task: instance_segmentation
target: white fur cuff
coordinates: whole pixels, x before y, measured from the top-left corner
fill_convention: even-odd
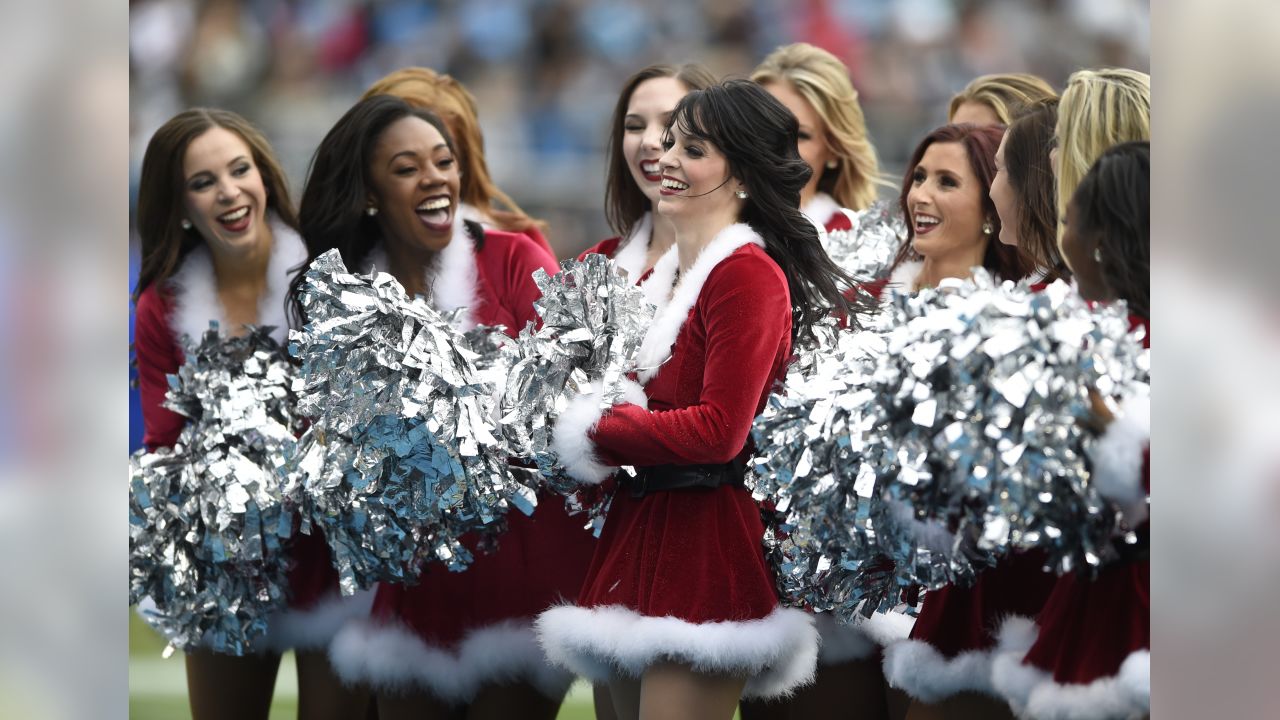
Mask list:
[[[583,483],[598,484],[610,477],[618,468],[603,464],[596,455],[590,435],[608,407],[602,406],[602,392],[593,384],[583,389],[583,393],[574,397],[557,419],[553,428],[551,445],[560,465],[564,467],[569,476]],[[642,387],[634,381],[625,378],[621,381],[622,401],[648,409],[648,399]]]
[[[639,677],[646,668],[667,658],[689,663],[694,671],[747,675],[744,697],[777,697],[789,695],[799,686],[812,682],[818,654],[818,639],[811,615],[798,609],[776,607],[768,616],[756,620],[692,623],[673,617],[648,617],[621,606],[595,607],[560,606],[543,612],[536,621],[538,636],[550,660],[592,680],[601,681],[617,675]]]
[[[1093,482],[1100,494],[1118,503],[1132,525],[1136,525],[1148,516],[1147,494],[1142,482],[1143,452],[1150,438],[1150,399],[1145,397],[1131,397],[1122,402],[1119,414],[1091,447],[1089,454],[1093,464]]]

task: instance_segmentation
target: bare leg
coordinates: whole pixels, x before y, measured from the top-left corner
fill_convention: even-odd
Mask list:
[[[638,720],[640,716],[641,688],[641,680],[616,676],[608,682],[608,693],[612,700],[615,720]]]
[[[467,708],[466,720],[505,720],[509,718],[519,718],[531,720],[555,720],[564,697],[549,698],[529,683],[502,684],[482,687],[473,701]]]
[[[793,698],[791,718],[834,719],[848,718],[855,709],[858,720],[884,720],[887,716],[887,702],[884,691],[884,680],[878,655],[869,658],[818,667],[816,682],[799,690]]]
[[[204,650],[195,650],[184,654],[189,700],[193,720],[267,720],[269,713],[280,661],[280,654],[236,656],[216,653]]]
[[[688,665],[676,663],[658,663],[647,668],[641,679],[640,720],[732,720],[746,681],[746,677],[694,672]]]
[[[906,715],[911,702],[910,696],[900,689],[889,686],[886,680],[884,687],[887,703],[889,720],[905,720]]]
[[[619,720],[611,695],[609,687],[606,683],[594,683],[592,687],[593,689],[593,702],[596,720]]]
[[[370,693],[366,687],[344,685],[333,669],[325,651],[301,651],[296,653],[299,694],[298,720],[363,720],[366,716]]]
[[[744,699],[740,701],[739,709],[742,720],[789,720],[792,716],[792,710],[796,697],[782,698],[770,700],[752,699]],[[808,686],[797,691],[797,695],[812,688],[812,686]]]
[[[465,720],[465,706],[449,706],[427,691],[415,689],[402,692],[377,693],[377,712],[380,720]]]
[[[1014,716],[1007,705],[993,697],[975,692],[963,692],[951,696],[937,703],[927,704],[912,700],[905,720],[1014,720]]]

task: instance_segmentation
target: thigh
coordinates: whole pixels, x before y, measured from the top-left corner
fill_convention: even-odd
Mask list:
[[[465,706],[449,706],[427,691],[415,689],[399,691],[377,692],[377,715],[380,720],[465,720]]]
[[[189,701],[193,720],[266,720],[269,714],[280,658],[278,654],[232,656],[201,650],[195,650],[184,655]]]
[[[858,720],[884,720],[887,716],[887,703],[885,695],[885,684],[878,656],[866,659],[819,666],[814,684],[798,689],[792,701],[792,717],[817,720],[835,720],[849,717],[850,709],[856,707]]]
[[[936,703],[923,703],[919,701],[912,701],[906,716],[906,720],[1014,720],[1014,716],[1007,704],[993,697],[974,692],[961,692]]]
[[[677,663],[659,663],[648,667],[641,678],[640,697],[640,720],[732,720],[746,681],[746,677],[694,672],[688,665]]]
[[[564,697],[550,698],[529,683],[511,683],[513,684],[493,685],[483,687],[469,706],[465,718],[469,720],[505,720],[509,718],[526,718],[530,720],[555,720]]]
[[[616,676],[608,682],[608,693],[614,709],[614,720],[638,720],[640,711],[641,683],[639,679]]]
[[[296,653],[299,697],[298,720],[364,720],[370,701],[370,693],[366,686],[346,686],[336,674],[324,651],[305,651]]]
[[[608,684],[601,682],[592,684],[593,702],[596,720],[620,720],[614,705],[611,692]]]

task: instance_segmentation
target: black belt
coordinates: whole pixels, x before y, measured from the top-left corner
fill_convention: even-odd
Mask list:
[[[664,465],[637,467],[635,477],[629,477],[624,473],[620,475],[625,485],[629,486],[632,496],[638,498],[654,492],[698,488],[714,489],[723,485],[744,486],[747,466],[744,459],[736,458],[728,463],[693,465]]]

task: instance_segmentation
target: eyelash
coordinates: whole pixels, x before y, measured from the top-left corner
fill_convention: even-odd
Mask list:
[[[190,185],[190,189],[197,192],[205,190],[213,185],[213,181],[207,178],[203,178],[196,181]],[[231,173],[233,177],[244,177],[252,167],[246,164],[233,169]]]
[[[808,133],[802,131],[798,133],[798,139],[807,141],[812,139],[812,136]]]

